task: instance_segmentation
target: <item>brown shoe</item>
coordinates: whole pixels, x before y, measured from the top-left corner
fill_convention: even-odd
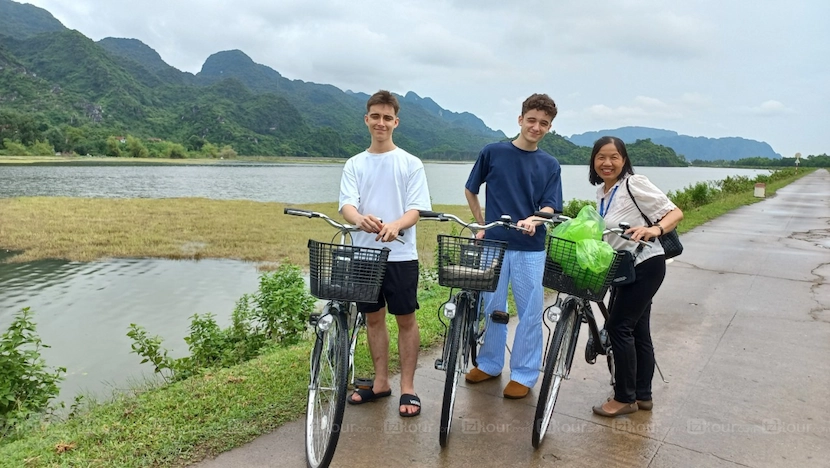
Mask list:
[[[623,415],[634,413],[638,411],[638,405],[636,401],[633,403],[631,403],[614,412],[608,412],[603,409],[602,405],[596,406],[592,408],[594,414],[602,416],[611,418]]]
[[[653,409],[653,401],[651,400],[637,400],[636,402],[638,406],[639,410],[650,411]]]
[[[526,397],[529,393],[530,388],[519,383],[515,381],[511,380],[504,389],[503,394],[504,397],[510,399],[520,399]]]
[[[479,383],[488,380],[492,379],[497,378],[500,374],[494,376],[486,373],[482,371],[475,367],[468,372],[465,377],[466,382],[473,384]]]

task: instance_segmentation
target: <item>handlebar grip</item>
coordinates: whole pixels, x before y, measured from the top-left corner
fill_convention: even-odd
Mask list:
[[[544,211],[536,211],[533,216],[539,217],[547,219],[553,219],[555,215],[555,213],[548,212]]]
[[[423,218],[439,218],[441,217],[441,213],[436,212],[432,211],[423,210],[419,210],[419,216]]]
[[[296,208],[286,207],[284,209],[284,214],[291,215],[300,216],[313,217],[313,212],[306,210]]]

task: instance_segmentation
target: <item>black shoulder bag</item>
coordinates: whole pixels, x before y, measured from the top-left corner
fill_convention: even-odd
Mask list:
[[[683,252],[683,247],[681,243],[676,228],[658,237],[665,252],[665,256],[667,259],[675,257],[679,255]],[[626,183],[626,187],[631,198],[643,218],[649,227],[653,226],[653,224],[647,216],[642,211],[636,201],[629,187],[629,181],[627,178]]]

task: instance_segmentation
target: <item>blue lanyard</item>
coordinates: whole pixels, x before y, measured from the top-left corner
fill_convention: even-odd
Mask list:
[[[616,185],[608,198],[608,202],[606,206],[605,202],[605,198],[601,198],[600,208],[599,212],[600,216],[604,218],[610,206],[616,192],[620,185]]]

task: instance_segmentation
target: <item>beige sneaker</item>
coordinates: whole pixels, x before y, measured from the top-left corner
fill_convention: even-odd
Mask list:
[[[486,373],[482,371],[475,367],[468,372],[465,377],[466,382],[473,384],[483,382],[492,379],[497,378],[500,374],[494,376]]]
[[[526,397],[529,393],[530,388],[519,383],[515,381],[511,380],[504,389],[503,394],[504,397],[510,399],[520,399]]]

